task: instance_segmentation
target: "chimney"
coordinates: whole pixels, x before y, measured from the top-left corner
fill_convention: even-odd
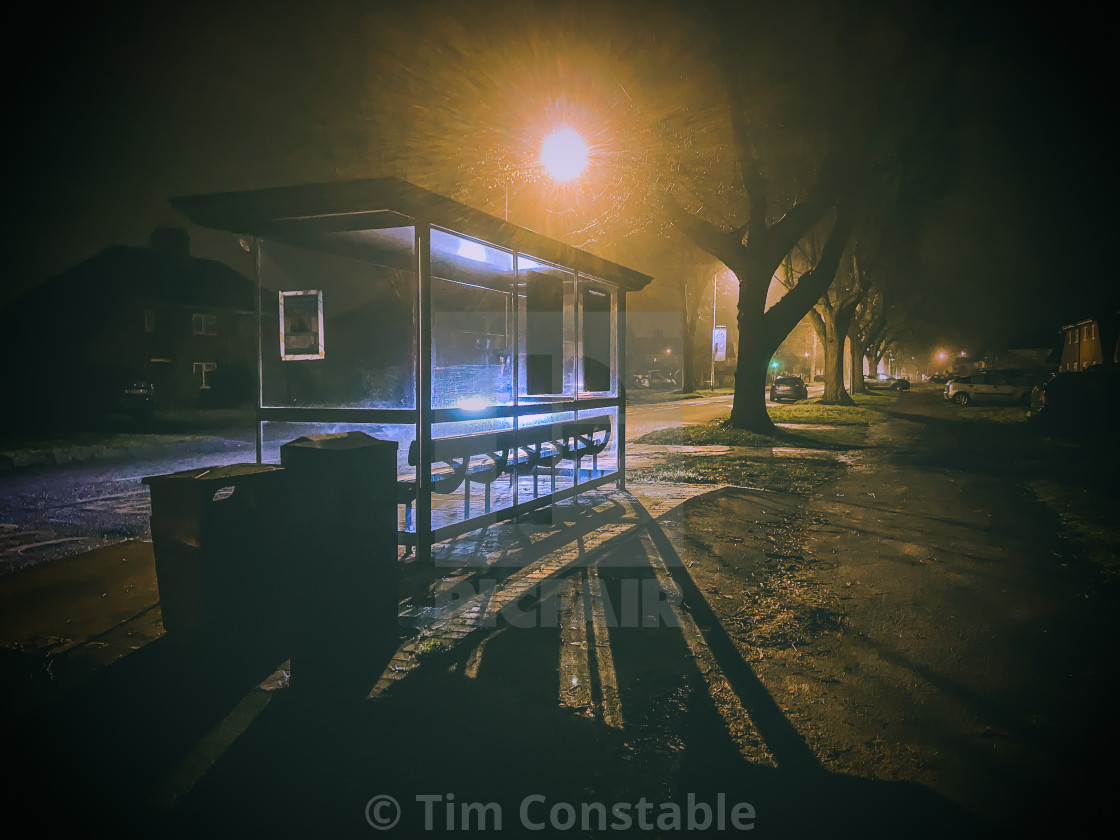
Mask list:
[[[155,228],[150,235],[149,244],[152,250],[169,259],[186,259],[190,257],[190,244],[189,235],[185,229],[180,227],[169,227],[165,226]]]

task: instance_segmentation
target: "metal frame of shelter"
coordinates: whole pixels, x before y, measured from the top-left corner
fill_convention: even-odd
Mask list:
[[[325,424],[408,428],[414,435],[415,530],[399,529],[399,542],[415,546],[419,557],[429,558],[432,544],[551,504],[613,481],[623,489],[625,474],[625,293],[645,288],[650,277],[395,178],[363,180],[171,198],[172,205],[197,225],[251,237],[257,268],[257,364],[256,461],[263,460],[266,424]],[[525,340],[524,297],[513,282],[504,294],[512,312],[512,388],[506,403],[479,407],[433,406],[434,350],[433,281],[441,279],[433,269],[433,235],[442,241],[466,242],[508,260],[507,276],[521,280],[519,265],[548,266],[570,278],[569,300],[575,300],[574,361],[566,360],[572,370],[583,363],[583,319],[580,289],[603,289],[589,293],[610,297],[610,388],[583,390],[583,374],[575,374],[577,384],[542,401],[524,397]],[[318,241],[364,242],[391,231],[399,245],[394,272],[406,278],[415,315],[414,334],[413,390],[399,407],[346,404],[282,405],[265,395],[272,365],[324,357],[322,292],[279,291],[279,353],[272,353],[275,304],[262,272],[262,255],[276,242],[278,248]],[[577,463],[566,487],[558,488],[554,471],[548,493],[537,495],[534,473],[533,498],[519,498],[518,445],[513,446],[515,468],[510,479],[510,504],[490,511],[490,484],[486,486],[486,512],[470,517],[470,483],[466,489],[463,517],[441,524],[433,523],[433,425],[443,432],[483,421],[504,425],[515,433],[548,417],[580,418],[608,411],[617,454],[613,469],[583,471]],[[312,321],[304,337],[286,336],[291,347],[285,347],[284,302],[305,307]],[[318,293],[318,299],[296,297]],[[409,228],[413,241],[404,242]]]

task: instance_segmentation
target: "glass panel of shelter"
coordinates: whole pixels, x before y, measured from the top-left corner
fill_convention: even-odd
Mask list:
[[[415,345],[416,277],[412,257],[370,246],[365,252],[341,251],[322,236],[303,244],[268,240],[260,242],[261,407],[302,407],[415,409],[416,349]],[[318,325],[312,322],[311,306],[295,307],[312,300],[318,307]]]
[[[342,217],[337,229],[298,232],[259,240],[260,408],[311,410],[298,421],[270,420],[260,423],[261,461],[278,463],[281,445],[304,435],[360,431],[380,439],[398,441],[397,472],[400,477],[413,471],[407,461],[415,433],[417,282],[413,227],[348,230]],[[379,422],[335,422],[315,414],[335,409],[377,409]],[[398,511],[400,530],[414,531],[413,505],[400,505]]]
[[[617,406],[581,414],[572,410],[579,397],[618,398],[617,290],[610,284],[528,255],[514,253],[473,238],[433,228],[431,239],[432,301],[432,408],[437,414],[431,435],[451,461],[435,461],[445,480],[433,496],[432,531],[470,521],[499,518],[504,509],[550,494],[571,495],[577,485],[612,472],[617,461]],[[417,345],[417,282],[413,227],[366,230],[338,230],[260,241],[260,407],[316,409],[358,408],[379,410],[378,423],[293,422],[273,421],[262,424],[262,460],[279,461],[279,444],[304,434],[357,430],[398,442],[398,476],[409,479],[415,472]],[[415,531],[414,506],[400,501],[400,530]],[[296,323],[296,316],[318,307],[319,323]],[[291,307],[283,313],[286,300],[305,304]]]
[[[581,274],[578,278],[579,397],[583,399],[618,399],[618,291],[612,284]],[[617,405],[579,411],[580,446],[587,456],[580,457],[575,468],[581,482],[592,481],[618,472],[618,451],[619,409]]]
[[[432,424],[433,453],[432,531],[473,520],[497,520],[513,503],[510,460],[516,452],[513,443],[514,417],[495,415],[495,408],[515,405],[514,383],[515,309],[512,253],[476,239],[433,228],[431,239],[432,294],[432,408],[438,421],[450,410],[455,418]]]
[[[517,494],[519,503],[531,503],[542,496],[571,490],[576,482],[571,461],[564,456],[563,432],[576,418],[575,411],[559,409],[561,405],[573,403],[577,398],[576,274],[572,269],[554,265],[533,256],[518,253],[517,258],[518,324],[518,434],[519,460]]]

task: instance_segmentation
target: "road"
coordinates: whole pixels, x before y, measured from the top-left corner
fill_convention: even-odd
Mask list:
[[[631,441],[657,429],[706,422],[729,413],[732,405],[732,394],[688,400],[670,401],[645,405],[638,404],[628,408],[626,417],[627,427],[627,440]],[[809,399],[818,399],[823,392],[823,384],[811,384],[809,388]],[[780,404],[767,400],[766,405],[772,407]]]
[[[706,422],[729,412],[732,404],[732,397],[728,395],[690,400],[682,400],[634,406],[629,407],[626,414],[627,440],[631,441],[657,429]]]
[[[252,447],[248,443],[242,449],[196,457],[156,458],[111,464],[93,461],[32,470],[0,478],[0,573],[105,545],[149,537],[149,491],[141,482],[144,477],[209,465],[243,462],[253,459]],[[631,441],[655,429],[709,421],[730,411],[732,396],[720,396],[631,406],[627,413],[627,438]],[[820,385],[811,387],[810,397],[819,395]]]
[[[149,536],[149,491],[141,482],[145,476],[164,474],[200,466],[199,458],[157,458],[113,464],[95,461],[33,470],[0,478],[0,574],[13,569],[132,539],[143,539]],[[207,454],[204,462],[211,465],[253,460],[252,447],[247,445],[244,450]]]

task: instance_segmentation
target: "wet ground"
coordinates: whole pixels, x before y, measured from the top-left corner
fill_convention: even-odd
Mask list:
[[[406,568],[412,633],[391,660],[375,700],[317,698],[298,691],[299,673],[275,669],[284,652],[225,648],[187,654],[159,636],[110,664],[93,662],[88,675],[15,720],[4,795],[50,833],[107,824],[122,835],[371,836],[376,822],[398,819],[388,836],[427,836],[483,826],[514,836],[673,836],[679,827],[753,826],[751,834],[769,837],[1083,836],[1108,824],[1113,790],[1116,589],[1060,535],[1061,522],[1026,489],[1041,457],[1027,431],[963,423],[931,395],[903,394],[890,422],[873,427],[871,446],[829,464],[828,480],[784,491],[671,484],[632,485],[632,494],[590,494],[548,525],[507,526],[464,538],[434,569]],[[42,666],[30,650],[7,678]],[[150,628],[153,612],[145,612],[130,625]],[[151,588],[151,574],[136,574],[132,585]],[[105,556],[105,574],[125,559]],[[65,650],[59,650],[58,674],[69,667]],[[81,591],[96,598],[96,576]],[[109,634],[104,645],[128,644]]]

